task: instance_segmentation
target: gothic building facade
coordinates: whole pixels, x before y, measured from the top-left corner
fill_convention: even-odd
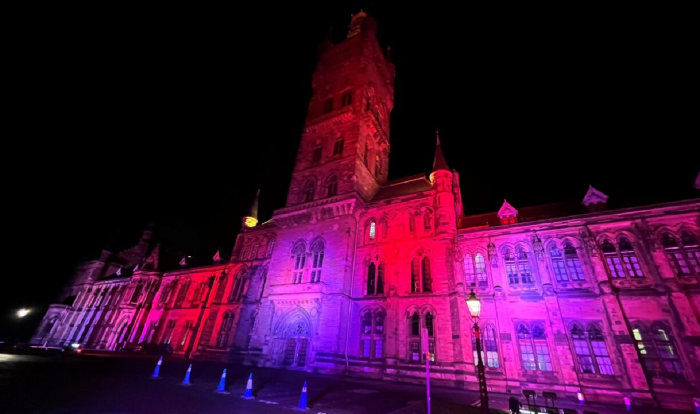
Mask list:
[[[285,207],[275,211],[272,220],[259,224],[255,210],[244,219],[230,260],[200,267],[168,270],[162,264],[160,247],[152,245],[149,229],[134,248],[114,254],[105,250],[99,259],[80,265],[57,303],[50,306],[32,341],[39,344],[67,344],[78,342],[88,349],[113,350],[135,343],[171,344],[176,356],[318,372],[341,372],[393,381],[423,381],[426,354],[431,360],[433,382],[477,390],[473,327],[465,301],[472,289],[482,301],[481,325],[488,387],[494,391],[547,390],[573,396],[582,391],[587,400],[619,402],[626,396],[636,404],[687,408],[700,383],[700,199],[618,210],[607,209],[607,196],[591,186],[582,203],[516,208],[505,202],[499,212],[465,217],[457,172],[449,169],[438,138],[433,173],[387,182],[390,128],[389,119],[394,97],[394,66],[376,41],[376,22],[362,13],[354,16],[346,40],[334,45],[328,40],[320,46],[312,96]]]

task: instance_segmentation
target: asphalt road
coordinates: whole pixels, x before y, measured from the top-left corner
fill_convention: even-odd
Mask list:
[[[426,413],[425,386],[301,372],[237,366],[211,362],[193,362],[190,387],[180,386],[189,362],[166,357],[160,371],[161,379],[150,379],[157,357],[153,356],[139,358],[92,356],[37,356],[0,354],[0,414],[221,414],[246,413],[265,414],[293,413],[298,404],[304,380],[308,382],[308,412],[315,414],[421,414]],[[432,414],[479,414],[478,393],[447,388],[432,387]],[[490,394],[490,407],[506,410],[508,395]],[[253,400],[242,399],[249,373],[253,373]],[[215,393],[223,368],[227,368],[226,394]],[[601,413],[623,412],[622,407],[587,408]]]

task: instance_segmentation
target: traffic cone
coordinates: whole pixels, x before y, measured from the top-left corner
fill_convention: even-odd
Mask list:
[[[301,395],[297,409],[300,410],[307,410],[309,409],[307,405],[307,382],[304,382]]]
[[[160,379],[159,373],[161,365],[162,365],[162,356],[161,356],[158,361],[154,370],[151,377],[153,379]]]
[[[218,386],[216,390],[216,392],[224,394],[230,394],[225,390],[226,376],[227,371],[228,370],[224,369]]]
[[[189,386],[191,385],[190,380],[190,376],[192,368],[192,364],[190,364],[186,372],[186,374],[182,383],[180,384],[184,386]]]
[[[252,377],[253,379],[252,372],[249,376],[244,394],[243,393],[242,398],[247,399],[254,399],[252,392]]]

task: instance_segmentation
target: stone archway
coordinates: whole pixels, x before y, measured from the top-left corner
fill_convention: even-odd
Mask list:
[[[307,313],[299,308],[290,311],[278,321],[275,331],[276,344],[275,348],[276,352],[275,358],[277,365],[287,368],[298,369],[304,369],[308,363],[311,347],[311,323]]]

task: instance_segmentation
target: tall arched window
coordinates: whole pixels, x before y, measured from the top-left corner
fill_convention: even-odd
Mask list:
[[[338,179],[336,175],[332,175],[327,179],[326,184],[326,196],[328,197],[332,197],[336,195],[337,195],[338,185]]]
[[[414,312],[410,317],[409,322],[410,323],[409,328],[410,335],[409,344],[409,360],[414,361],[421,361],[421,357],[420,326],[420,316],[418,312]]]
[[[389,227],[388,220],[386,217],[382,218],[379,225],[381,233],[381,238],[383,241],[388,239],[388,233]]]
[[[420,257],[414,257],[411,264],[411,293],[426,292],[432,292],[432,282],[430,262],[429,258],[426,256],[421,259]]]
[[[368,266],[367,287],[367,295],[384,294],[383,289],[384,281],[383,283],[384,271],[384,263],[380,262],[378,266],[374,262],[370,262]]]
[[[190,280],[186,279],[180,283],[180,287],[178,293],[175,304],[175,307],[181,307],[186,297],[190,284]]]
[[[428,232],[432,229],[432,215],[430,211],[426,210],[423,213],[423,222],[424,230]]]
[[[311,179],[304,184],[303,190],[304,198],[304,202],[309,202],[313,201],[314,197],[315,184]]]
[[[611,360],[609,356],[602,332],[598,326],[593,324],[589,325],[585,332],[579,324],[574,324],[571,330],[571,334],[575,352],[578,360],[580,372],[586,374],[614,375]]]
[[[223,348],[227,346],[229,335],[233,325],[234,318],[235,314],[230,310],[225,313],[223,317],[221,326],[217,340],[217,348]]]
[[[486,265],[484,256],[480,253],[477,253],[475,257],[475,265],[477,281],[480,288],[488,287],[488,279],[486,269]]]
[[[576,250],[570,242],[566,242],[565,245],[564,252],[557,248],[556,245],[552,244],[549,249],[552,266],[557,282],[566,282],[570,280],[575,281],[580,281],[584,279],[584,276],[579,257],[578,256]]]
[[[361,316],[362,326],[361,335],[362,357],[367,358],[383,358],[384,354],[383,350],[384,338],[384,328],[385,314],[382,309],[378,309],[373,312],[368,310]]]
[[[518,327],[517,332],[522,363],[525,370],[536,371],[552,371],[552,365],[545,333],[544,330],[540,324],[533,325],[532,331],[524,324],[521,323]]]
[[[498,349],[495,330],[491,324],[486,324],[479,330],[481,331],[482,359],[485,365],[490,368],[500,368]],[[472,345],[474,360],[475,364],[477,363],[478,357],[476,349],[476,336],[474,331],[472,328]]]
[[[428,351],[430,355],[430,360],[431,362],[435,361],[435,350],[434,319],[433,315],[428,311],[425,316],[425,327],[427,332],[428,338],[428,347],[429,347]]]
[[[228,298],[228,302],[239,302],[244,292],[246,281],[246,269],[241,269],[236,276],[232,289]]]
[[[294,263],[293,279],[293,283],[297,284],[302,282],[303,275],[305,266],[306,256],[306,248],[305,243],[301,241],[297,242],[292,250],[292,259]]]
[[[464,254],[464,267],[465,279],[466,285],[471,287],[476,285],[476,270],[474,264],[474,260],[470,254]]]
[[[682,375],[684,371],[683,367],[675,348],[670,332],[665,326],[653,326],[650,332],[641,326],[636,326],[633,330],[633,335],[639,351],[644,369],[651,375],[665,377]]]
[[[617,250],[611,241],[607,239],[602,243],[602,249],[610,273],[613,278],[633,277],[644,277],[640,264],[632,246],[628,239],[623,237],[619,241]]]
[[[368,233],[368,237],[370,241],[375,240],[376,236],[376,222],[373,220],[371,220],[369,224]]]
[[[311,283],[316,283],[320,282],[323,262],[324,256],[324,242],[319,239],[314,242],[311,247],[312,258]]]
[[[681,276],[687,276],[700,273],[700,251],[697,240],[691,233],[684,231],[681,235],[681,244],[678,243],[675,237],[666,232],[662,237],[662,244],[676,275]]]

